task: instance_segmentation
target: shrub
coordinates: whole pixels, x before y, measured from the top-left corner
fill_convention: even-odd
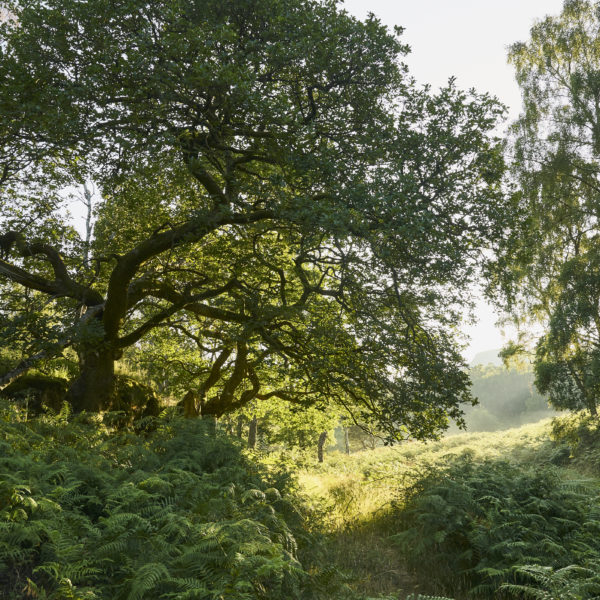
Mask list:
[[[556,443],[569,448],[573,464],[579,470],[595,475],[600,474],[600,420],[596,417],[591,416],[586,412],[580,412],[552,420],[552,427],[551,436]]]

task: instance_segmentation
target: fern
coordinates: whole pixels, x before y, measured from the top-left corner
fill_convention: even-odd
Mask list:
[[[310,598],[313,576],[304,571],[297,558],[297,543],[287,519],[298,519],[298,507],[291,507],[283,492],[261,478],[256,468],[247,463],[236,446],[203,426],[203,422],[166,417],[155,422],[155,431],[139,436],[126,431],[114,432],[82,415],[73,419],[42,417],[24,424],[7,412],[0,414],[0,562],[0,596],[17,600],[33,597],[55,600],[169,599],[288,600]]]
[[[528,584],[503,584],[500,589],[517,598],[532,598],[542,600],[597,600],[600,596],[600,574],[598,570],[600,563],[596,563],[594,569],[587,568],[577,565],[570,565],[556,570],[551,567],[535,565],[520,566],[515,568],[516,572],[532,582]]]
[[[552,598],[542,594],[551,593],[537,580],[527,584],[526,578],[549,571],[558,582],[571,571],[560,570],[574,564],[585,565],[586,560],[600,556],[600,539],[598,535],[595,502],[591,502],[594,488],[588,482],[580,481],[565,486],[554,467],[533,468],[501,461],[486,461],[479,463],[466,456],[459,459],[452,457],[442,467],[428,469],[406,492],[403,509],[397,513],[403,528],[393,538],[416,574],[436,573],[436,590],[460,595],[468,591],[475,597],[488,598],[500,588],[505,592],[540,594],[534,597]],[[588,584],[579,587],[580,599],[591,598]],[[522,565],[545,565],[541,571],[529,571]]]

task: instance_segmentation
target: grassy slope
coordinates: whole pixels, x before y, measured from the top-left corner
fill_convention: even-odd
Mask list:
[[[352,573],[353,586],[357,591],[372,597],[390,595],[397,598],[419,590],[419,582],[412,579],[399,561],[398,552],[385,540],[394,528],[389,516],[392,503],[399,498],[402,488],[410,483],[413,477],[428,464],[437,464],[444,456],[470,453],[475,459],[504,458],[518,463],[537,462],[551,456],[552,446],[549,436],[551,419],[504,431],[489,433],[466,433],[450,436],[440,441],[427,443],[411,442],[395,447],[380,448],[355,453],[349,456],[339,453],[329,454],[324,465],[316,465],[300,473],[300,484],[320,518],[320,525],[330,536],[330,558],[341,568]],[[564,470],[565,477],[569,477],[572,471]]]

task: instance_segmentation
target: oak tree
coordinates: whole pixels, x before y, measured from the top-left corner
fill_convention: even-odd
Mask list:
[[[384,423],[424,437],[445,426],[448,416],[460,420],[460,403],[472,399],[454,331],[483,251],[498,234],[504,210],[500,179],[504,166],[499,142],[492,133],[504,108],[489,96],[458,90],[452,81],[436,93],[415,83],[400,60],[409,49],[373,16],[360,22],[330,0],[162,0],[9,1],[12,18],[0,25],[0,201],[16,211],[24,200],[35,206],[91,180],[100,192],[94,238],[84,257],[80,241],[54,230],[21,229],[14,217],[3,233],[16,230],[25,236],[0,258],[0,277],[51,300],[63,328],[54,348],[70,344],[79,355],[79,372],[68,395],[76,410],[101,410],[111,403],[115,362],[125,353],[138,356],[162,335],[183,352],[196,351],[194,411],[218,416],[258,399],[277,397],[299,404],[338,402]]]

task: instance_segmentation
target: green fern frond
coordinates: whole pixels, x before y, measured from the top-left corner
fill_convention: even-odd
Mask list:
[[[147,563],[139,569],[130,585],[129,593],[126,595],[127,600],[143,600],[144,596],[149,592],[159,586],[162,581],[167,581],[170,577],[169,572],[165,565],[160,563]]]

